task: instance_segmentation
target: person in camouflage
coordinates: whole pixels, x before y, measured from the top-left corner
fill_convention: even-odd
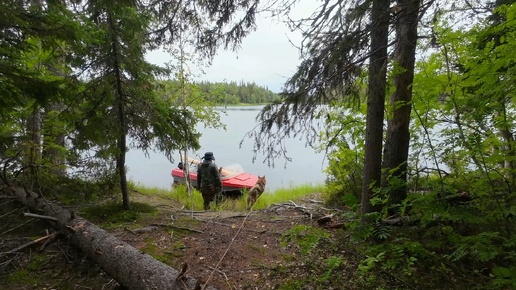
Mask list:
[[[215,158],[212,152],[206,152],[200,165],[198,165],[197,176],[197,188],[201,193],[203,198],[204,204],[204,209],[209,211],[210,207],[210,202],[215,199],[216,203],[220,202],[222,193],[222,183],[219,170],[217,166],[214,162]]]

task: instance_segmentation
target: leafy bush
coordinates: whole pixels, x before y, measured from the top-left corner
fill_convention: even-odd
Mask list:
[[[318,244],[321,239],[324,239],[329,237],[328,233],[320,229],[304,225],[296,226],[290,229],[282,236],[282,240],[281,242],[282,246],[287,246],[288,243],[293,243],[297,245],[300,249],[302,254],[306,255]]]
[[[516,239],[514,235],[516,228],[512,212],[513,206],[511,202],[510,194],[502,194],[489,185],[494,180],[485,179],[470,177],[473,182],[467,183],[461,182],[468,173],[459,178],[448,178],[440,183],[432,179],[429,183],[419,183],[429,190],[423,194],[421,192],[410,194],[406,202],[412,210],[409,214],[409,218],[400,226],[393,226],[383,222],[384,215],[380,214],[372,215],[377,222],[372,224],[357,224],[349,227],[356,238],[371,240],[365,245],[364,256],[358,268],[358,279],[369,286],[384,283],[392,285],[402,281],[419,289],[436,287],[436,285],[450,285],[449,289],[506,289],[515,286],[516,276],[512,274],[516,263]],[[469,186],[468,194],[455,195],[450,193]],[[488,187],[492,193],[487,193]]]

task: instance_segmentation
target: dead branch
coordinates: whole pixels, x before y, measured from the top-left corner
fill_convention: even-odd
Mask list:
[[[125,228],[128,231],[136,235],[138,235],[142,233],[151,232],[157,229],[157,228],[158,227],[150,225],[152,226],[149,226],[132,230]]]
[[[197,233],[203,233],[203,231],[201,231],[193,229],[182,227],[172,225],[164,224],[151,224],[150,226],[162,227],[171,228],[173,229],[184,230]]]
[[[124,227],[124,230],[129,232],[133,234],[133,235],[137,235],[139,234],[130,229],[126,227]]]
[[[247,216],[246,214],[233,214],[235,215],[225,216],[223,217],[225,218],[243,218]],[[198,216],[202,216],[207,212],[203,211],[193,211],[194,214],[197,214]],[[184,212],[184,214],[181,214],[182,216],[189,215],[192,213],[191,211],[181,211],[179,212]],[[216,218],[220,216],[220,214],[216,214],[218,215],[212,217],[212,219]],[[172,215],[172,220],[174,220],[173,216]]]
[[[334,216],[333,214],[328,214],[330,215],[326,215],[317,219],[316,222],[320,225],[324,225],[332,221],[332,220]]]
[[[229,216],[225,217],[228,219],[233,218],[244,218],[248,215],[240,214],[237,214]]]
[[[15,199],[11,199],[13,200],[8,200],[8,201],[1,204],[0,203],[0,207],[4,207],[3,206],[8,204],[11,203],[15,202],[17,200]]]
[[[157,204],[159,205],[155,205],[155,207],[168,207],[174,209],[175,209],[175,207],[171,205],[165,204]]]
[[[210,266],[206,266],[212,270],[217,272],[225,277],[226,282],[230,281],[229,280],[226,274],[222,271],[213,267]]]
[[[53,211],[55,213],[57,213],[57,210],[53,207],[52,203],[49,203],[45,198],[41,192],[40,192],[39,196],[42,198]]]
[[[307,200],[312,203],[321,204],[323,204],[323,201],[316,200],[312,199]]]
[[[109,286],[109,284],[111,284],[114,280],[115,279],[111,279],[108,283],[104,284],[101,290],[105,290],[103,289],[107,286]]]
[[[5,231],[1,233],[0,232],[0,236],[1,236],[17,229],[31,222],[35,221],[35,219],[31,219],[15,227]]]
[[[17,208],[7,213],[0,216],[0,218],[2,218],[11,214],[23,208]]]
[[[185,262],[182,266],[180,271],[177,277],[176,276],[176,281],[179,281],[180,280],[186,275],[188,267],[188,264]]]
[[[26,248],[46,240],[55,238],[57,235],[57,233],[55,231],[54,233],[41,237],[35,240],[29,242],[11,250],[3,253],[0,253],[0,258],[4,257],[4,256],[18,252]]]
[[[294,201],[290,200],[289,201],[288,203],[281,203],[273,204],[272,206],[289,207],[289,208],[300,209],[307,210],[309,209],[304,206],[297,205]]]
[[[333,208],[319,207],[318,207],[320,210],[327,211],[339,212],[343,212],[342,210]]]
[[[44,250],[48,245],[58,237],[61,232],[57,232],[57,234],[52,237],[49,238],[45,240],[43,244],[40,246],[39,250],[40,252]]]
[[[184,210],[180,210],[177,212],[189,213],[187,214],[194,213],[204,213],[207,211],[200,211]]]
[[[290,200],[289,202],[294,206],[294,209],[298,210],[305,214],[309,216],[310,220],[312,220],[314,215],[313,210],[308,208],[305,206],[298,205],[294,203],[294,202]]]
[[[41,219],[48,220],[56,222],[58,221],[57,218],[49,216],[40,215],[31,213],[24,213],[24,216],[36,218]]]

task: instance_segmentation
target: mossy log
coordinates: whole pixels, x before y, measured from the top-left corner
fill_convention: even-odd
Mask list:
[[[16,186],[11,186],[12,191],[32,212],[49,216],[55,217],[58,222],[53,222],[58,228],[69,234],[69,238],[74,245],[81,249],[86,256],[94,261],[112,278],[128,289],[142,290],[153,289],[157,290],[215,289],[211,287],[203,287],[199,281],[159,261],[111,235],[104,230],[68,210],[47,201],[35,193]]]

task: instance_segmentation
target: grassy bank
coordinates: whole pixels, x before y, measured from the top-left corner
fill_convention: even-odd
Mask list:
[[[175,186],[170,188],[148,187],[140,184],[130,182],[130,189],[146,195],[157,195],[168,198],[176,202],[185,206],[185,208],[196,210],[203,210],[203,202],[201,194],[195,189],[190,193],[188,192],[186,187],[182,185]],[[298,200],[303,197],[316,193],[324,192],[324,185],[319,185],[315,186],[311,185],[301,185],[285,189],[281,189],[271,192],[266,190],[264,194],[262,194],[252,209],[261,209],[266,208],[272,204]],[[240,198],[225,198],[222,203],[214,208],[216,210],[223,210],[242,211],[247,210],[246,207],[247,192],[244,192],[244,195]]]

